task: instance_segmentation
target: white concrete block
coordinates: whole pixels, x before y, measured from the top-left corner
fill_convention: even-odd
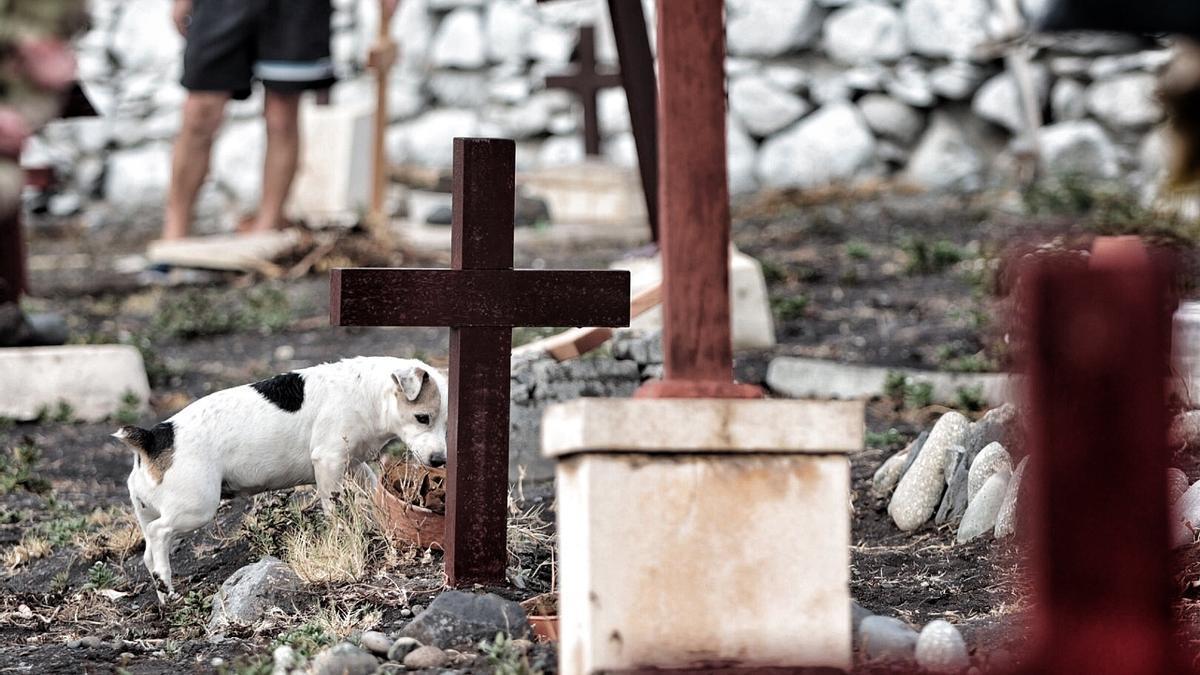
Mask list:
[[[551,166],[519,174],[516,181],[528,195],[547,200],[553,222],[604,225],[637,223],[648,228],[644,193],[636,170],[614,166],[600,161],[587,161],[561,166]],[[570,149],[582,151],[582,141],[565,137],[560,143],[569,144]],[[548,141],[546,146],[559,141]]]
[[[772,360],[768,368],[766,384],[776,395],[798,398],[866,399],[883,395],[889,373],[907,374],[911,383],[927,383],[932,385],[932,402],[943,404],[955,404],[961,390],[978,391],[985,403],[992,407],[1017,400],[1023,382],[1019,376],[1005,373],[952,373],[902,368],[893,368],[847,364],[812,358],[780,356]]]
[[[87,421],[101,421],[115,414],[121,408],[124,395],[131,392],[139,398],[141,410],[145,408],[150,390],[141,355],[134,347],[122,345],[74,345],[70,346],[0,349],[0,416],[25,421],[36,419],[42,410],[52,410],[61,403],[69,404],[76,419]]]
[[[288,211],[295,216],[317,224],[328,222],[342,222],[365,211],[369,204],[371,183],[371,166],[374,105],[366,101],[319,107],[306,99],[301,115],[301,151],[300,164],[290,197]]]
[[[765,280],[760,263],[755,259],[731,247],[730,270],[731,330],[734,349],[763,349],[773,347],[776,343],[774,323]],[[661,257],[621,260],[614,263],[611,268],[629,270],[631,274],[631,294],[635,294],[661,282]],[[632,320],[631,328],[648,331],[662,329],[662,313],[661,305]]]
[[[545,452],[557,456],[559,557],[560,672],[569,675],[634,668],[681,668],[717,664],[740,667],[849,667],[851,660],[851,604],[849,592],[849,467],[844,448],[862,449],[863,405],[845,402],[585,399],[550,408],[544,420]]]

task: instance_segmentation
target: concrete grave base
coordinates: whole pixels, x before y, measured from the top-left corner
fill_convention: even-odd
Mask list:
[[[763,349],[773,347],[776,343],[774,324],[764,275],[759,261],[731,247],[729,267],[732,341],[735,349]],[[661,283],[661,256],[648,258],[621,260],[610,266],[615,269],[625,269],[631,271],[631,290],[634,295],[649,287]],[[662,309],[660,305],[631,321],[630,328],[645,331],[662,330]]]
[[[517,183],[531,196],[545,200],[555,221],[599,225],[616,225],[632,223],[648,229],[645,201],[637,171],[599,161],[590,161],[574,165],[553,167],[519,173]]]
[[[862,448],[864,410],[861,403],[752,400],[583,399],[549,408],[543,423],[543,452],[557,459],[559,556],[560,672],[570,675],[630,669],[696,667],[718,663],[725,667],[849,667],[851,660],[851,601],[849,591],[849,453]]]
[[[0,416],[23,421],[35,420],[41,411],[54,410],[61,402],[70,405],[73,417],[83,421],[101,421],[114,415],[122,406],[122,400],[128,392],[138,397],[138,411],[144,411],[150,390],[141,355],[134,347],[122,345],[81,345],[72,346],[0,349]]]
[[[369,204],[372,180],[370,160],[373,129],[374,106],[368,102],[323,106],[317,105],[311,100],[305,99],[301,116],[301,151],[300,164],[288,204],[288,213],[313,225],[335,224],[353,224]]]

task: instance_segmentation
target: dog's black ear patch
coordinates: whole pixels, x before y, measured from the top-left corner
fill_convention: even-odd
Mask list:
[[[287,412],[298,412],[302,406],[304,399],[304,379],[299,373],[289,372],[260,381],[250,385],[254,389],[272,404]]]

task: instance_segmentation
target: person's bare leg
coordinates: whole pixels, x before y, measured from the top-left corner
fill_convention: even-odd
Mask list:
[[[300,144],[299,133],[299,116],[300,94],[268,91],[265,97],[264,115],[267,128],[267,139],[261,200],[259,210],[250,231],[266,231],[279,228],[284,224],[283,211],[298,165]]]
[[[216,92],[189,92],[184,104],[181,127],[173,148],[171,183],[168,192],[163,234],[163,239],[179,239],[187,236],[190,229],[193,209],[200,189],[207,175],[213,141],[223,119],[225,105],[229,97],[228,93]]]

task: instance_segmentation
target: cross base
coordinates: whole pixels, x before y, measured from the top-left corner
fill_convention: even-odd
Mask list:
[[[764,398],[765,394],[761,387],[754,385],[725,381],[665,380],[645,382],[634,394],[634,398],[679,398],[688,399],[713,398],[736,399],[753,399]]]

